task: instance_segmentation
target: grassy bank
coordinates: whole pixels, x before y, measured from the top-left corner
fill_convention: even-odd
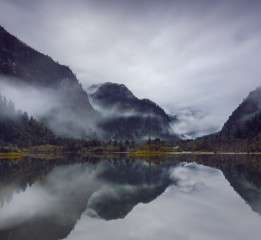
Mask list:
[[[198,151],[183,151],[177,147],[166,146],[151,144],[144,144],[142,145],[138,145],[126,148],[120,148],[116,146],[112,146],[108,145],[95,147],[80,147],[73,149],[69,149],[65,146],[53,145],[47,145],[33,146],[26,148],[22,148],[20,149],[12,147],[0,147],[0,158],[15,158],[15,159],[26,156],[32,156],[45,159],[61,158],[65,155],[69,154],[73,154],[81,156],[91,156],[121,154],[126,154],[135,156],[140,157],[149,157],[151,156],[164,157],[172,155],[216,155],[220,154],[227,155],[246,155],[251,154],[260,155],[260,152],[246,153],[248,152],[220,152]]]

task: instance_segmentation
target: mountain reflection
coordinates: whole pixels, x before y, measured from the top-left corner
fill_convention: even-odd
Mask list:
[[[215,156],[209,157],[201,158],[200,163],[213,167],[218,168],[221,170],[228,181],[233,188],[241,197],[252,209],[254,211],[261,215],[261,159],[258,155],[256,156],[243,156],[245,155],[239,156],[217,156],[213,155]]]
[[[79,219],[85,218],[109,220],[125,218],[132,210],[136,206],[141,203],[149,203],[154,200],[169,188],[182,193],[189,194],[211,188],[211,182],[218,182],[222,176],[222,172],[233,188],[251,207],[256,212],[261,213],[260,188],[261,182],[257,159],[245,159],[241,157],[233,160],[225,156],[203,156],[191,157],[187,156],[185,160],[181,157],[174,157],[164,161],[159,164],[155,164],[141,160],[130,159],[123,157],[116,159],[79,159],[75,157],[61,160],[53,160],[23,159],[12,163],[2,160],[0,164],[0,199],[1,203],[0,214],[0,239],[37,239],[65,239],[75,227]],[[204,165],[199,165],[195,163],[185,163],[194,161]]]
[[[31,186],[25,185],[23,178],[18,178],[10,184],[6,183],[2,188],[9,189],[9,199],[0,210],[0,239],[58,239],[65,238],[73,228],[77,221],[85,210],[90,216],[101,218],[108,220],[122,218],[128,214],[134,206],[140,202],[149,202],[154,199],[164,191],[171,181],[168,172],[168,168],[163,165],[154,165],[141,161],[102,161],[95,163],[83,163],[64,166],[57,166],[45,176],[46,171],[43,171],[44,167],[39,169],[39,180],[35,176],[35,183],[30,182]],[[32,176],[26,176],[29,181],[37,173],[31,172]],[[15,171],[6,171],[12,176],[16,176]],[[24,173],[22,168],[18,172],[22,177]],[[13,190],[13,197],[10,202],[10,194]],[[6,196],[1,196],[3,202]],[[36,170],[33,166],[31,170]],[[47,169],[52,168],[48,165]],[[38,161],[35,165],[39,165]]]

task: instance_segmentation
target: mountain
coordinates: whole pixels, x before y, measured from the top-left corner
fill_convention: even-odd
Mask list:
[[[67,67],[56,62],[51,58],[33,49],[9,33],[0,25],[0,87],[8,85],[9,88],[14,89],[19,92],[25,91],[25,98],[30,99],[29,103],[40,103],[33,109],[38,109],[38,113],[30,113],[52,130],[54,133],[68,137],[79,138],[122,139],[128,139],[141,140],[149,136],[167,139],[177,139],[170,126],[170,117],[158,105],[147,99],[138,99],[123,85],[108,83],[91,87],[91,100],[98,112],[91,105],[87,94],[73,72]],[[30,92],[38,93],[30,98]]]
[[[138,140],[146,138],[150,136],[166,139],[177,139],[177,138],[170,126],[171,119],[162,108],[155,103],[147,99],[138,99],[125,85],[107,82],[99,85],[93,85],[88,88],[89,97],[92,104],[96,110],[103,114],[105,121],[100,124],[101,128],[106,132],[108,137],[119,139],[133,139]]]
[[[261,87],[258,87],[257,89],[249,93],[247,97],[236,109],[232,114],[224,125],[220,133],[221,137],[234,138],[238,138],[242,139],[251,138],[255,137],[261,133]]]
[[[67,66],[61,65],[53,60],[49,57],[33,49],[9,33],[0,25],[0,81],[17,88],[22,91],[22,87],[27,86],[33,87],[44,95],[43,99],[33,99],[33,101],[50,100],[48,104],[49,108],[46,111],[39,115],[39,119],[52,129],[55,133],[71,137],[95,137],[95,121],[99,116],[90,103],[87,94],[73,72]]]
[[[237,108],[233,112],[229,118],[225,123],[221,131],[216,133],[205,136],[198,138],[194,141],[183,141],[181,144],[184,150],[196,150],[219,151],[256,152],[261,152],[261,87],[260,87],[249,93],[249,94]]]

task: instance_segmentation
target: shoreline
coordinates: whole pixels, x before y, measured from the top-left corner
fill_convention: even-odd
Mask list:
[[[153,157],[153,156],[157,157],[162,156],[162,157],[166,156],[185,155],[261,155],[261,152],[250,152],[252,153],[244,152],[194,152],[190,151],[178,152],[163,152],[159,151],[159,152],[155,151],[151,152],[147,151],[143,152],[144,151],[137,151],[111,152],[107,152],[107,151],[99,153],[89,152],[83,152],[85,153],[77,152],[44,152],[38,151],[40,152],[33,151],[35,152],[26,151],[24,152],[17,152],[1,153],[0,151],[0,159],[17,159],[25,157],[30,157],[46,159],[51,158],[61,158],[64,156],[69,155],[71,154],[80,156],[85,157],[97,156],[116,155],[122,154],[135,156],[140,157]]]
[[[197,155],[261,155],[261,152],[192,152],[186,151],[188,152],[173,152],[169,154],[178,155],[190,155],[188,154]]]

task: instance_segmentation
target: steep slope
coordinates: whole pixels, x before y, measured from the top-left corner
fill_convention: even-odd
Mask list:
[[[182,148],[185,150],[194,150],[199,151],[203,150],[210,151],[223,151],[227,152],[231,151],[242,152],[261,152],[261,87],[258,87],[257,89],[249,93],[247,97],[233,112],[227,121],[224,125],[220,132],[206,136],[200,137],[193,141],[185,141],[181,142]]]
[[[220,133],[220,135],[224,137],[235,138],[243,138],[241,139],[256,137],[261,131],[261,87],[258,87],[257,89],[249,93],[247,97],[237,108],[232,114],[224,125]]]
[[[95,120],[98,116],[94,109],[92,107],[89,102],[87,93],[83,89],[76,77],[69,68],[53,61],[50,57],[42,54],[23,43],[0,26],[0,76],[1,74],[0,81],[5,79],[5,83],[14,85],[17,87],[27,85],[33,86],[46,94],[45,98],[54,99],[54,105],[50,104],[50,107],[47,112],[43,113],[40,117],[46,124],[48,126],[57,133],[72,137],[84,137],[93,136],[94,132]],[[7,81],[5,77],[9,77]]]
[[[91,101],[94,107],[104,115],[106,121],[101,124],[102,128],[106,131],[109,137],[119,139],[140,139],[149,137],[149,135],[153,137],[159,137],[165,139],[177,139],[177,136],[173,132],[170,126],[171,119],[165,112],[163,109],[153,102],[147,99],[139,99],[133,95],[133,94],[125,85],[112,83],[107,82],[103,84],[90,86],[88,90]]]

